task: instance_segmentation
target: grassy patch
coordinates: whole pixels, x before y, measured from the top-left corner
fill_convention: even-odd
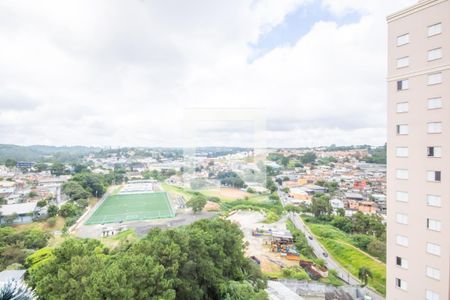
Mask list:
[[[373,279],[369,279],[369,285],[379,292],[385,295],[386,291],[386,265],[374,259],[367,254],[351,245],[351,238],[349,235],[330,225],[316,224],[309,224],[308,225],[315,236],[327,250],[331,256],[356,277],[358,277],[359,268],[364,267],[369,268],[373,275]]]
[[[161,185],[164,191],[165,191],[171,194],[174,194],[182,196],[187,200],[191,199],[194,195],[194,192],[187,190],[183,188],[172,185],[166,184],[167,183],[162,183]]]
[[[329,284],[335,286],[341,286],[345,283],[337,276],[337,274],[335,270],[329,270],[328,273],[328,277],[326,278],[322,278],[321,277],[320,282],[327,284]]]
[[[221,203],[221,209],[226,213],[237,210],[251,210],[258,211],[262,212],[266,214],[266,218],[264,222],[269,224],[275,222],[279,220],[283,214],[283,208],[279,202],[280,201],[276,201],[270,200],[266,197],[266,201],[257,202],[252,200],[236,200],[231,202],[227,202]]]
[[[34,222],[27,224],[13,225],[14,229],[18,231],[16,232],[21,232],[32,229],[38,229],[49,232],[61,230],[64,226],[64,218],[59,216],[57,218],[56,216],[56,221],[54,226],[49,226],[49,225],[46,220],[42,220]]]
[[[122,243],[130,243],[130,244],[138,239],[138,238],[134,230],[130,229],[123,231],[114,236],[103,238],[101,238],[101,242],[106,246],[109,248],[113,249],[120,245]]]
[[[302,280],[306,280],[311,281],[311,279],[307,273],[300,267],[288,267],[290,268],[285,268],[278,272],[265,272],[264,275],[268,278],[273,280],[280,279],[289,279]]]

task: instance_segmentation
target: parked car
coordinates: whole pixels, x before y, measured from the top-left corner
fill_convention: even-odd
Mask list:
[[[312,240],[313,240],[313,237],[312,236],[308,236],[309,239]]]
[[[326,257],[328,257],[328,254],[325,252],[323,252],[323,256]]]

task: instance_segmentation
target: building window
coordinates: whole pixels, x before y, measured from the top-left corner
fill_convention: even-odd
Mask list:
[[[402,246],[407,247],[409,242],[408,240],[408,237],[401,235],[397,235],[396,237],[396,241],[397,245],[398,245]]]
[[[408,80],[404,79],[406,80],[401,80],[397,81],[397,89],[398,91],[402,90],[406,90],[409,89],[409,80]]]
[[[430,157],[440,158],[442,154],[442,149],[441,147],[433,146],[429,146],[431,147],[427,147],[427,156]]]
[[[407,180],[409,176],[408,170],[406,169],[397,169],[396,172],[396,178],[399,179]]]
[[[408,216],[404,214],[397,213],[396,215],[396,219],[397,223],[405,225],[409,224],[408,223]]]
[[[401,46],[409,43],[410,41],[410,35],[408,34],[404,34],[397,37],[397,46]]]
[[[439,294],[436,293],[432,291],[428,290],[426,290],[426,300],[440,300]]]
[[[442,108],[442,98],[440,97],[435,97],[437,98],[432,98],[428,99],[427,104],[427,108],[430,109],[437,109]]]
[[[428,75],[428,82],[427,80],[428,85],[434,85],[442,83],[442,73],[433,73]]]
[[[441,171],[427,171],[427,180],[431,182],[440,182],[441,180]]]
[[[399,157],[408,157],[409,153],[409,151],[408,147],[397,147],[396,150],[396,156]]]
[[[427,266],[426,269],[426,275],[431,278],[438,280],[440,280],[440,271],[438,269],[431,267]]]
[[[407,290],[407,282],[401,279],[397,278],[395,279],[396,283],[396,286],[401,289],[403,290]]]
[[[426,248],[428,253],[435,255],[440,256],[441,252],[441,249],[439,245],[431,243],[427,243],[427,248]]]
[[[408,198],[409,198],[408,192],[398,191],[396,193],[396,200],[400,202],[408,202]]]
[[[427,124],[427,132],[432,134],[441,133],[442,131],[442,122],[430,122],[428,123]]]
[[[401,57],[403,58],[398,58],[397,61],[397,68],[401,68],[408,67],[409,65],[409,57]]]
[[[429,49],[427,57],[428,61],[432,61],[434,60],[441,59],[442,57],[442,48],[438,48],[430,50]]]
[[[440,34],[442,31],[442,24],[440,23],[436,23],[438,24],[435,24],[428,26],[428,37],[434,36]]]
[[[397,256],[396,259],[396,265],[401,267],[405,269],[409,268],[408,267],[408,261],[405,259]]]
[[[436,195],[427,195],[427,205],[437,207],[441,207],[441,197]]]
[[[407,124],[400,124],[396,126],[396,131],[398,135],[407,135],[409,132],[409,128]]]
[[[435,231],[441,231],[441,222],[439,220],[431,219],[427,219],[427,229]]]
[[[397,103],[396,109],[397,107],[397,113],[404,113],[409,111],[409,103],[407,102],[400,102],[402,103]]]

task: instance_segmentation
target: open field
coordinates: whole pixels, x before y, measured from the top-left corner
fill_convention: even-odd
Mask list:
[[[64,218],[59,216],[57,217],[56,218],[56,222],[54,226],[49,226],[49,225],[46,220],[42,220],[33,222],[28,224],[24,224],[14,225],[13,227],[19,232],[20,232],[31,229],[40,229],[48,232],[57,231],[61,231],[64,226]]]
[[[88,225],[93,224],[116,223],[123,221],[133,221],[175,217],[174,216],[174,212],[167,195],[165,192],[159,192],[155,193],[130,194],[120,195],[112,195],[106,198],[104,202],[99,206],[85,224]]]
[[[268,198],[268,195],[253,194],[242,191],[238,189],[230,188],[224,188],[210,189],[195,191],[188,189],[164,183],[162,183],[162,188],[169,193],[176,195],[183,196],[187,200],[193,197],[195,193],[199,193],[207,197],[218,197],[221,201],[226,202],[230,202],[239,199],[244,200],[247,196],[249,201],[256,202],[267,202]]]
[[[318,240],[327,250],[332,257],[355,276],[358,277],[359,268],[364,267],[368,268],[372,273],[374,278],[369,280],[369,285],[382,294],[386,294],[386,265],[378,260],[372,257],[361,250],[351,245],[350,237],[345,233],[330,225],[308,223],[309,227]]]
[[[224,201],[231,201],[239,199],[245,199],[246,197],[250,198],[254,196],[253,194],[243,191],[239,189],[231,188],[216,188],[218,189],[213,189],[201,190],[200,192],[206,196],[209,197],[217,197]]]
[[[165,191],[173,195],[182,196],[187,200],[188,200],[193,197],[193,193],[183,188],[172,185],[166,183],[162,183],[161,185],[164,191]]]

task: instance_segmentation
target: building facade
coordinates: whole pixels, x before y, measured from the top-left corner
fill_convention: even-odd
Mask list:
[[[388,16],[388,144],[387,204],[388,218],[387,241],[387,299],[399,300],[408,299],[450,300],[450,157],[450,0],[423,0],[410,7]]]

